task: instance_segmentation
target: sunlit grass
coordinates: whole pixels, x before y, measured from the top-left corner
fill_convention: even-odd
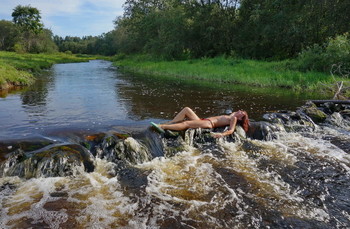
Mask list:
[[[332,79],[330,75],[318,72],[302,72],[294,70],[289,66],[293,64],[293,61],[276,61],[272,62],[241,59],[227,58],[221,57],[179,61],[172,61],[152,60],[146,57],[134,56],[117,60],[115,64],[122,67],[126,70],[155,76],[166,76],[193,79],[204,80],[215,82],[234,83],[257,86],[264,87],[278,87],[289,88],[295,90],[309,90],[317,88],[320,83],[330,82]]]
[[[33,83],[34,78],[32,74],[24,71],[18,70],[14,67],[8,64],[3,63],[2,64],[0,60],[0,87],[1,89],[1,85],[5,85],[8,83],[10,83],[14,85],[23,85],[30,84],[32,81]]]
[[[34,82],[34,75],[39,72],[43,69],[47,69],[56,63],[80,62],[87,61],[94,58],[90,56],[79,55],[80,56],[61,53],[47,54],[20,54],[13,52],[8,52],[0,51],[0,89],[8,86],[9,85],[28,85]]]

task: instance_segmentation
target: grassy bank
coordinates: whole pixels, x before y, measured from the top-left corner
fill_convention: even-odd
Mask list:
[[[332,81],[332,77],[327,74],[316,72],[300,72],[291,68],[292,61],[279,61],[273,62],[250,60],[227,58],[220,57],[180,61],[153,61],[146,57],[138,56],[121,58],[114,63],[127,71],[140,73],[155,76],[159,75],[173,77],[203,80],[218,82],[234,83],[257,86],[264,87],[279,87],[290,88],[297,91],[312,90],[319,89],[321,83],[328,83]]]
[[[5,89],[12,86],[17,86],[28,85],[34,82],[34,76],[42,70],[51,67],[54,63],[59,63],[80,62],[87,61],[94,58],[87,56],[69,55],[64,53],[46,54],[20,54],[12,52],[8,52],[0,51],[0,89]]]

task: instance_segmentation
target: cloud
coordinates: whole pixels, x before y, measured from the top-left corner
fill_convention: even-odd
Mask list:
[[[0,19],[12,20],[11,14],[14,8],[18,5],[30,5],[40,10],[43,22],[46,28],[48,28],[52,30],[54,34],[61,36],[84,36],[91,35],[96,36],[113,29],[113,22],[117,16],[121,16],[123,12],[122,6],[125,0],[62,0],[58,1],[42,0],[1,0]]]

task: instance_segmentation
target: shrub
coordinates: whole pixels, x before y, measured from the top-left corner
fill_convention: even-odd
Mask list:
[[[300,70],[307,71],[320,71],[329,73],[335,69],[339,72],[335,72],[339,75],[343,75],[343,72],[348,72],[350,69],[350,38],[348,34],[339,35],[334,38],[330,38],[327,42],[322,45],[316,44],[308,48],[299,54],[297,61],[297,64]]]
[[[13,48],[16,53],[21,54],[25,53],[26,51],[24,47],[21,43],[16,43]]]

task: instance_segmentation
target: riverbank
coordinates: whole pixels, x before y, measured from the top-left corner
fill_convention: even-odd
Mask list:
[[[141,56],[129,56],[117,59],[114,64],[119,67],[121,67],[126,71],[144,74],[151,76],[163,76],[203,80],[215,82],[250,85],[261,87],[276,87],[289,88],[293,90],[302,92],[307,91],[319,91],[323,84],[327,84],[332,83],[332,76],[328,74],[317,72],[304,72],[293,70],[291,61],[270,61],[272,62],[262,61],[228,58],[220,57],[178,61],[161,61],[153,60],[149,58]],[[337,77],[335,80],[345,80]]]
[[[72,55],[63,53],[45,54],[19,54],[14,52],[10,52],[0,51],[0,90],[7,89],[16,86],[22,86],[29,85],[34,82],[36,73],[37,75],[41,70],[46,69],[57,63],[84,62],[95,58],[90,56],[80,55]]]

